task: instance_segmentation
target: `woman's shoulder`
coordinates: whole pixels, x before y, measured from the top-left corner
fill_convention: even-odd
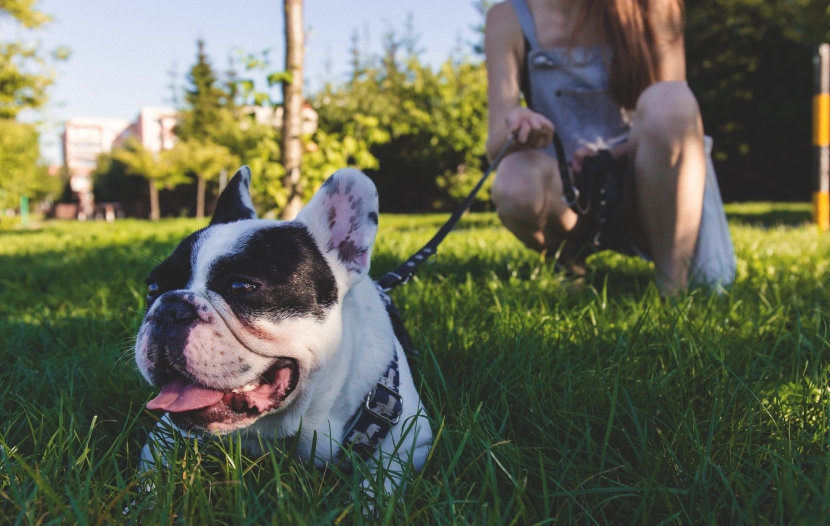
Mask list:
[[[493,5],[489,8],[487,12],[488,16],[494,14],[497,16],[503,16],[509,13],[511,15],[515,18],[515,13],[512,4],[511,0],[504,0],[506,1],[499,2]]]
[[[488,36],[493,37],[504,42],[511,42],[518,39],[521,43],[522,35],[521,27],[510,0],[506,0],[490,7],[486,14],[485,31]]]

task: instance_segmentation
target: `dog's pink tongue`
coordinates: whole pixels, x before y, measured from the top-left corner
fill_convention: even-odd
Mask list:
[[[163,386],[159,395],[147,403],[146,408],[150,410],[156,410],[172,412],[182,412],[196,410],[215,405],[221,401],[224,395],[224,391],[216,391],[192,382],[183,378],[179,378]]]

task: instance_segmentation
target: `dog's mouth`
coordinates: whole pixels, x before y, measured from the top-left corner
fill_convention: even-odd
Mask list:
[[[286,358],[280,360],[261,375],[258,381],[230,390],[215,390],[181,376],[174,379],[163,386],[159,395],[147,403],[146,409],[164,411],[176,414],[181,413],[207,412],[234,413],[238,416],[257,416],[276,408],[288,397],[297,385],[298,377],[298,366],[295,360]]]

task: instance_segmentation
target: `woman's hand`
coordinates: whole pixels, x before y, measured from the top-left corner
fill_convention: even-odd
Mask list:
[[[595,148],[588,146],[583,146],[574,152],[571,164],[573,172],[577,174],[581,173],[583,164],[587,158],[591,157],[598,152]],[[624,142],[614,147],[609,150],[613,158],[618,161],[628,156],[628,143]]]
[[[531,149],[544,148],[551,144],[553,136],[554,127],[550,120],[541,114],[524,107],[519,107],[510,111],[506,119],[506,123],[508,131],[508,135],[515,135],[518,144]]]
[[[585,160],[590,157],[596,154],[596,150],[590,147],[584,146],[574,152],[572,161],[571,162],[571,167],[574,173],[581,174],[582,167]]]

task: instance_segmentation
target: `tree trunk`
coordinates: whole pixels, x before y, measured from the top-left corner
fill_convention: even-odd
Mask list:
[[[160,217],[159,196],[157,185],[155,179],[150,179],[149,182],[150,206],[151,209],[150,214],[150,219],[153,221],[158,221]]]
[[[302,96],[304,37],[302,18],[302,0],[284,0],[286,54],[285,71],[291,75],[291,82],[283,82],[283,164],[286,172],[284,184],[288,194],[288,201],[281,218],[291,220],[298,214],[302,206],[301,195],[302,189],[300,183],[302,155],[301,132],[303,100]]]
[[[205,209],[205,179],[203,175],[197,173],[197,193],[196,214],[196,218],[200,219],[204,219]]]

